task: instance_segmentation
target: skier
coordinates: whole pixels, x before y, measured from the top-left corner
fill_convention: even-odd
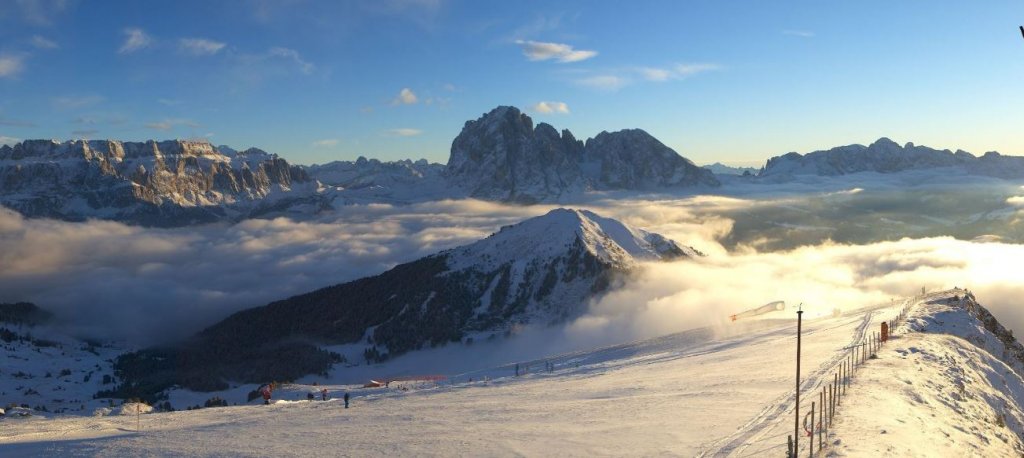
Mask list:
[[[321,397],[322,401],[326,401],[327,399],[327,395],[328,393],[326,388],[323,388],[321,391]]]
[[[346,392],[344,395],[344,400],[346,410],[348,407],[349,409],[349,401],[350,397],[349,393]]]
[[[271,398],[271,390],[270,386],[265,384],[261,386],[260,391],[264,400],[264,405],[269,405],[269,401]]]

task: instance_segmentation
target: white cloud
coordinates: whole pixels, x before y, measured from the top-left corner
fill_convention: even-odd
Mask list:
[[[395,105],[406,104],[404,105],[416,104],[418,101],[418,97],[411,89],[407,88],[403,88],[397,96],[392,100],[391,104]]]
[[[339,144],[339,139],[332,138],[330,139],[325,139],[314,141],[313,144],[314,147],[333,147]]]
[[[599,53],[591,50],[576,50],[570,45],[557,43],[517,40],[516,42],[522,49],[524,54],[529,60],[534,61],[555,60],[561,63],[577,62],[589,59],[594,57]]]
[[[445,91],[452,92],[456,91],[456,89],[457,89],[455,85],[450,83],[445,83],[442,87]]]
[[[533,111],[546,114],[569,114],[570,112],[568,105],[564,102],[542,101],[535,104],[531,107]]]
[[[160,98],[156,101],[161,104],[168,106],[176,106],[181,104],[182,102],[180,100],[174,99]]]
[[[49,26],[53,24],[55,17],[67,11],[73,2],[68,0],[18,0],[13,2],[5,2],[8,4],[13,4],[20,8],[23,18],[28,22],[34,25],[43,26]]]
[[[181,126],[193,128],[201,127],[201,125],[194,121],[189,119],[164,119],[160,121],[143,124],[145,127],[156,130],[164,131],[168,131],[176,127]]]
[[[672,71],[665,69],[646,67],[641,67],[636,70],[647,80],[652,81],[668,81],[673,75]]]
[[[54,106],[59,109],[72,110],[95,105],[104,101],[105,97],[98,95],[87,95],[85,96],[71,96],[55,97],[51,99]]]
[[[390,129],[388,132],[391,136],[408,137],[417,136],[423,133],[423,131],[419,129],[409,128],[398,128],[394,129]]]
[[[227,44],[203,38],[184,38],[179,40],[179,49],[184,53],[199,56],[204,56],[216,54],[223,49]]]
[[[722,68],[720,65],[711,63],[684,63],[680,64],[676,64],[673,69],[674,70],[674,74],[681,78],[687,77],[710,71],[716,71]]]
[[[41,49],[54,49],[59,48],[59,45],[54,41],[48,39],[39,35],[34,35],[31,39],[31,44],[35,47]]]
[[[623,77],[615,75],[597,75],[579,79],[576,82],[581,85],[595,89],[611,91],[617,90],[628,84],[630,81]]]
[[[18,143],[22,140],[20,139],[8,136],[0,135],[0,145],[7,145],[12,146],[17,143]]]
[[[301,72],[305,74],[311,74],[315,68],[315,65],[302,59],[301,55],[295,50],[282,47],[273,47],[268,50],[268,56],[273,57],[277,57],[287,59],[293,61],[298,67]]]
[[[14,77],[24,70],[24,56],[7,54],[7,55],[0,54],[0,78]]]
[[[124,42],[119,49],[117,53],[124,54],[131,53],[147,47],[152,43],[152,38],[139,28],[126,28],[123,32],[126,37]]]
[[[805,38],[810,38],[815,36],[815,33],[811,31],[799,30],[785,30],[782,32],[784,35],[795,36]]]
[[[667,68],[645,67],[639,67],[635,68],[635,72],[639,74],[644,80],[656,82],[663,82],[667,81],[687,78],[698,74],[722,69],[722,65],[711,63],[680,63]]]

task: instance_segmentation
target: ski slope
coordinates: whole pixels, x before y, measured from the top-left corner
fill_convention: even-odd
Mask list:
[[[502,365],[459,374],[440,385],[407,383],[387,389],[332,385],[326,386],[336,398],[344,391],[352,393],[352,407],[345,410],[339,400],[304,402],[307,391],[321,388],[294,384],[276,392],[274,405],[245,405],[142,415],[136,432],[136,418],[51,416],[0,420],[0,456],[60,455],[65,456],[125,455],[302,456],[318,455],[483,456],[634,456],[645,455],[718,456],[783,456],[787,435],[792,433],[796,314],[791,310],[735,322],[721,329],[703,328],[639,342],[554,356],[534,362],[519,362],[524,374],[516,378],[513,365]],[[813,393],[826,382],[854,345],[898,313],[906,301],[834,313],[831,307],[805,306],[802,368],[804,393]],[[544,362],[554,363],[554,370],[546,372]]]

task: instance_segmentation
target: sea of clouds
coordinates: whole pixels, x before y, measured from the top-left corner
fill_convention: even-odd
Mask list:
[[[598,195],[577,206],[669,237],[709,254],[701,260],[648,265],[619,289],[593,302],[586,314],[563,327],[564,337],[580,346],[615,343],[725,322],[729,314],[775,300],[804,304],[812,314],[885,302],[926,289],[967,287],[1010,328],[1024,331],[1024,314],[1018,310],[1024,294],[1024,275],[1015,267],[1024,254],[1024,190],[1019,183],[925,181],[910,185],[891,182],[892,178],[871,176],[850,180],[832,180],[829,188],[803,183],[784,185],[735,185],[724,195]],[[548,212],[556,205],[513,206],[472,200],[447,200],[403,205],[350,205],[305,221],[281,218],[173,229],[146,228],[105,221],[75,223],[25,217],[0,208],[0,302],[30,301],[56,313],[62,326],[87,336],[123,339],[136,346],[180,340],[238,310],[383,271],[400,263],[481,239],[507,225]]]

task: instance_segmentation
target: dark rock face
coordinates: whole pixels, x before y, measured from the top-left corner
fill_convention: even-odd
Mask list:
[[[313,182],[305,171],[272,154],[256,149],[238,152],[225,148],[223,152],[208,143],[176,140],[158,142],[74,141],[61,143],[41,140],[29,140],[0,150],[0,203],[31,217],[50,217],[68,220],[81,220],[94,217],[158,226],[174,226],[221,219],[231,211],[227,208],[260,201],[276,191],[287,192],[296,186]]]
[[[642,130],[635,129],[610,133],[604,132],[584,144],[565,129],[560,134],[550,125],[541,123],[534,127],[532,119],[514,107],[501,106],[474,121],[468,121],[452,145],[446,176],[454,186],[464,189],[470,196],[490,200],[529,203],[545,200],[556,200],[591,189],[650,189],[701,185],[718,186],[718,182],[710,172],[699,168]]]
[[[534,128],[532,120],[514,107],[498,107],[480,119],[467,122],[462,131],[453,141],[446,174],[449,179],[466,190],[470,196],[483,199],[527,203],[532,203],[545,198],[556,198],[564,194],[581,191],[585,185],[579,165],[582,157],[583,144],[566,131],[561,136],[552,126],[543,123]]]
[[[719,182],[710,171],[697,166],[641,129],[628,129],[611,133],[603,132],[586,142],[585,151],[585,161],[599,171],[594,180],[595,186],[604,189],[639,189],[644,190],[671,187],[682,187],[699,185],[718,186]]]

